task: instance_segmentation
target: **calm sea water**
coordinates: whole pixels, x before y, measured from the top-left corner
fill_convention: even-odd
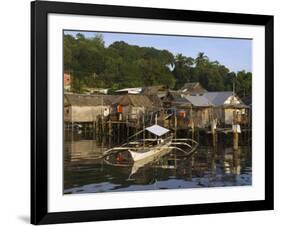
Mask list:
[[[65,140],[64,151],[64,194],[77,193],[109,192],[122,191],[132,191],[143,190],[166,189],[194,188],[233,186],[243,186],[252,184],[252,155],[250,146],[241,146],[238,151],[233,151],[232,147],[220,145],[216,148],[208,146],[199,146],[192,156],[186,157],[174,150],[161,157],[143,165],[117,166],[111,166],[107,164],[101,159],[97,159],[108,147],[104,144],[98,142],[80,134],[69,134]]]

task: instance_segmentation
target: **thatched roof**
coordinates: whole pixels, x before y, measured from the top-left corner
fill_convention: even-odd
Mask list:
[[[182,94],[176,91],[174,91],[170,90],[167,95],[163,100],[163,102],[165,105],[181,107],[190,107],[191,105],[190,101],[189,101],[185,98],[184,98]]]
[[[79,94],[65,94],[64,97],[64,106],[70,106],[68,105],[75,106],[94,106],[111,105],[115,100],[117,96],[109,95],[97,95]]]
[[[147,96],[143,95],[132,95],[128,94],[120,97],[114,102],[117,104],[121,104],[122,106],[126,106],[143,107],[153,107],[153,103],[152,102]]]
[[[158,86],[151,86],[143,87],[142,92],[142,94],[148,95],[152,95],[156,94],[160,91],[163,91],[161,92],[168,90],[164,87],[166,86],[160,85],[156,85]]]
[[[183,102],[188,102],[187,99],[182,96],[182,94],[176,91],[174,91],[170,90],[168,93],[166,100],[174,102],[178,102],[181,103],[179,102],[185,103]]]
[[[156,95],[146,95],[153,104],[154,107],[159,107],[160,109],[163,105],[161,99],[157,96],[159,95],[154,94]]]

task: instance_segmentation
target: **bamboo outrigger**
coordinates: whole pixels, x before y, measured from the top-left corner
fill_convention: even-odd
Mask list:
[[[170,130],[156,124],[155,125],[145,128],[141,131],[133,135],[131,138],[143,133],[143,139],[128,142],[120,146],[109,149],[104,153],[104,159],[108,164],[115,165],[132,165],[138,162],[142,162],[145,164],[137,164],[142,165],[146,164],[163,153],[167,153],[172,150],[175,149],[182,151],[184,155],[188,155],[194,152],[198,145],[196,141],[192,139],[174,139],[173,134],[169,134]],[[145,138],[145,132],[147,131],[155,136],[155,138]]]

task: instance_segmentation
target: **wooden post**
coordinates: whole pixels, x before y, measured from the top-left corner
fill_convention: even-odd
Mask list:
[[[92,124],[92,130],[93,140],[95,140],[95,121],[93,121]]]
[[[191,104],[190,112],[190,116],[191,126],[192,138],[194,141],[194,128],[193,113],[192,106]]]
[[[102,114],[101,119],[101,133],[103,139],[104,131],[104,119]]]
[[[211,155],[211,168],[212,176],[215,176],[216,174],[216,152],[214,151]]]
[[[233,125],[233,148],[234,150],[238,150],[239,142],[239,134],[241,131],[240,132],[240,127],[237,123],[237,125]]]
[[[233,154],[233,173],[237,175],[240,175],[241,169],[241,164],[240,160],[241,160],[240,156],[241,152],[240,154],[240,149],[237,149],[237,151],[234,151]]]
[[[175,111],[174,115],[175,113],[174,117],[175,123],[174,121],[175,127],[175,139],[177,139],[177,120],[176,109]]]
[[[239,137],[238,132],[233,132],[233,146],[234,150],[238,150]]]
[[[112,124],[110,119],[109,118],[108,126],[109,138],[108,143],[109,141],[109,145],[111,148],[112,138]]]
[[[213,137],[212,141],[214,141],[212,143],[214,148],[216,148],[217,144],[217,135],[215,131],[212,133],[212,139]]]
[[[135,134],[137,134],[137,122],[134,124],[135,128]],[[138,135],[136,135],[136,139],[138,139]]]
[[[216,148],[217,144],[217,140],[216,127],[217,123],[215,119],[213,119],[211,125],[212,138],[212,142],[214,149]]]
[[[129,128],[128,115],[126,117],[126,131],[127,137],[126,138],[128,139],[130,133]]]
[[[194,141],[194,124],[193,119],[191,123],[192,134],[192,138]]]
[[[117,127],[118,133],[117,131],[118,135],[118,141],[117,141],[119,145],[120,143],[120,123],[118,121],[118,129]]]

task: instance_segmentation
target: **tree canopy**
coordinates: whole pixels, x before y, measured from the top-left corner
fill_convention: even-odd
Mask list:
[[[228,91],[233,89],[234,83],[236,92],[242,97],[251,95],[252,73],[244,71],[236,72],[231,72],[226,66],[221,64],[217,61],[212,61],[206,56],[204,52],[199,52],[196,58],[182,55],[181,53],[174,55],[167,50],[161,50],[151,47],[142,47],[129,44],[123,41],[117,41],[106,47],[102,36],[98,35],[92,38],[87,38],[82,34],[78,34],[74,37],[70,35],[64,35],[64,70],[72,74],[72,89],[76,92],[82,92],[83,87],[119,89],[129,87],[139,87],[157,85],[163,85],[171,89],[178,89],[182,87],[184,83],[191,82],[200,82],[204,88],[210,91]]]

